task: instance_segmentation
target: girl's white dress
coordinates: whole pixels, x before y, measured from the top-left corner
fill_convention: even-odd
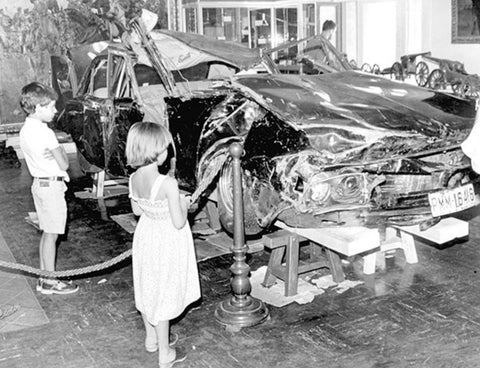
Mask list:
[[[137,309],[145,315],[151,324],[156,325],[160,321],[170,320],[180,315],[188,305],[200,298],[200,286],[192,234],[188,223],[180,230],[176,229],[172,223],[167,200],[154,200],[166,176],[160,174],[152,187],[149,199],[138,198],[133,195],[130,176],[129,196],[138,203],[143,212],[139,220],[133,237],[132,258],[135,304]]]

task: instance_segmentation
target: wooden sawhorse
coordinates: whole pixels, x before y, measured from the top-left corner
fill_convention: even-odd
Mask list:
[[[298,275],[322,268],[328,268],[332,271],[333,280],[338,283],[342,282],[345,280],[339,255],[326,248],[327,261],[321,255],[321,247],[305,238],[298,235],[287,230],[279,230],[274,233],[263,236],[262,240],[265,247],[272,250],[264,280],[262,285],[266,287],[271,287],[278,278],[285,282],[285,296],[292,296],[297,294],[298,280]],[[309,241],[310,251],[309,259],[306,261],[299,261],[300,243]],[[285,264],[281,263],[285,255]]]
[[[264,286],[270,287],[278,277],[285,282],[285,296],[296,295],[298,280],[298,275],[316,269],[327,267],[331,270],[334,282],[344,282],[344,275],[341,263],[340,254],[348,257],[376,249],[380,246],[379,232],[375,229],[369,229],[361,227],[326,228],[315,229],[311,228],[292,228],[280,221],[276,221],[275,226],[284,229],[263,237],[264,246],[272,250],[264,281]],[[311,245],[310,259],[305,264],[299,264],[299,242],[308,241],[315,243]],[[327,260],[318,258],[323,247],[327,256]],[[282,260],[285,253],[285,266],[282,265]]]
[[[378,256],[382,256],[381,262],[384,264],[384,256],[385,252],[399,249],[403,250],[406,262],[410,264],[414,264],[418,262],[415,241],[415,237],[430,241],[436,244],[443,244],[469,235],[469,229],[468,222],[451,217],[443,219],[437,224],[423,231],[420,229],[419,225],[405,226],[395,226],[386,228],[385,240],[380,243],[380,249],[364,256],[364,266],[363,273],[369,275],[375,273],[375,269]]]

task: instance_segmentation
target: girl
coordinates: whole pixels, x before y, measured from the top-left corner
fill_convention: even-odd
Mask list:
[[[160,367],[170,367],[177,362],[183,361],[187,356],[177,356],[176,350],[169,347],[169,321],[181,314],[188,305],[200,298],[200,286],[192,236],[187,219],[188,199],[180,194],[177,181],[172,177],[159,174],[158,167],[167,159],[167,148],[173,141],[170,133],[163,125],[147,122],[133,124],[128,133],[126,147],[127,164],[137,169],[130,177],[129,194],[134,215],[140,216],[134,235],[132,249],[132,258],[135,304],[142,316],[146,331],[145,347],[147,351],[154,352],[158,350]]]

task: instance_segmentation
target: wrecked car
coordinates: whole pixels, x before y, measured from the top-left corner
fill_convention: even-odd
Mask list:
[[[426,224],[477,204],[474,182],[476,178],[459,146],[471,130],[475,113],[474,101],[389,80],[369,74],[346,71],[316,75],[286,75],[277,73],[257,51],[206,39],[199,35],[168,32],[145,32],[139,23],[135,29],[138,40],[131,39],[126,45],[112,43],[87,68],[74,99],[67,101],[57,123],[74,138],[84,167],[104,169],[111,175],[128,176],[124,153],[126,135],[131,124],[142,120],[167,124],[174,138],[176,161],[175,174],[182,188],[192,192],[201,185],[219,162],[225,162],[210,188],[215,190],[221,224],[230,232],[233,227],[232,165],[230,160],[223,161],[232,142],[241,142],[245,152],[241,159],[243,174],[245,229],[247,234],[256,234],[268,228],[278,219],[293,227],[314,227],[356,225],[376,227],[388,225]],[[158,46],[162,42],[171,44],[165,48]],[[254,73],[243,71],[254,68]]]

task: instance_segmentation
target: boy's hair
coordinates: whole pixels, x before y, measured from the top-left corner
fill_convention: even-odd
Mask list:
[[[333,30],[336,28],[336,23],[334,21],[330,20],[326,20],[323,24],[322,29],[322,31],[326,31]]]
[[[27,85],[22,88],[19,102],[21,106],[25,113],[30,114],[34,113],[37,105],[42,105],[40,106],[48,105],[51,101],[55,101],[57,99],[57,95],[50,87],[38,82],[34,82]]]
[[[127,164],[132,167],[136,168],[148,165],[156,161],[160,154],[164,152],[173,141],[171,134],[167,128],[159,124],[150,122],[137,122],[130,127],[127,137],[126,146],[126,150]]]

